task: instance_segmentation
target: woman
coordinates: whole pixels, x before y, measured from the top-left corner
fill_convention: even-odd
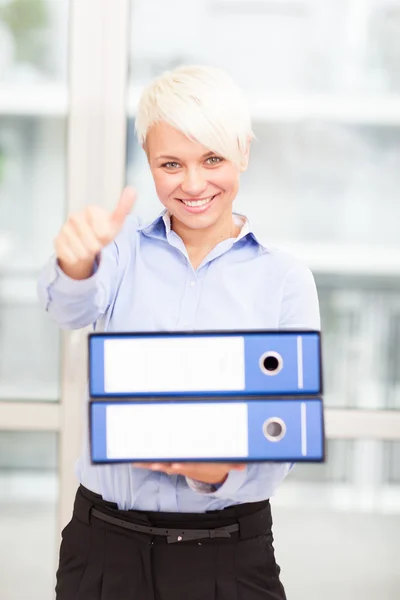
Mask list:
[[[81,328],[100,321],[106,329],[120,331],[303,328],[319,329],[319,311],[315,284],[309,269],[289,255],[261,244],[246,218],[233,212],[232,205],[238,191],[241,172],[247,168],[252,132],[248,110],[241,92],[227,75],[216,69],[204,67],[181,67],[154,80],[142,94],[137,117],[137,133],[148,159],[157,194],[165,209],[155,221],[143,226],[130,212],[134,202],[134,191],[126,187],[112,215],[95,206],[70,216],[55,240],[56,253],[43,270],[39,284],[40,298],[52,318],[63,328]],[[290,464],[148,464],[92,466],[87,445],[76,470],[81,484],[77,492],[73,517],[63,532],[56,590],[58,600],[281,600],[285,597],[273,551],[269,500],[290,469]],[[197,530],[193,539],[171,544],[159,529]],[[225,538],[212,537],[212,530],[236,525]],[[157,535],[147,532],[150,526],[157,527]]]

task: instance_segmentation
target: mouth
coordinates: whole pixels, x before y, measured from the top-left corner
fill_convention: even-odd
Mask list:
[[[216,196],[220,195],[216,194],[205,198],[186,200],[182,199],[178,199],[184,206],[187,211],[194,213],[198,213],[203,212],[209,208]]]

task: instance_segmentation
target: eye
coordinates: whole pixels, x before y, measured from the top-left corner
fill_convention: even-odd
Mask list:
[[[216,156],[211,156],[213,157],[209,157],[206,161],[207,164],[212,165],[216,165],[221,163],[224,159],[220,157]]]
[[[180,167],[179,163],[178,163],[174,161],[169,161],[171,162],[167,162],[161,165],[164,168],[169,169],[171,170],[176,169]]]

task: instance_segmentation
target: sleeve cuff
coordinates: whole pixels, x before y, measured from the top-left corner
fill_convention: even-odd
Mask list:
[[[47,266],[48,271],[47,275],[51,287],[56,287],[58,291],[71,295],[75,294],[80,295],[95,288],[97,280],[96,274],[100,267],[102,260],[96,259],[94,266],[93,273],[89,278],[78,280],[69,277],[60,267],[57,258],[54,254]]]
[[[214,492],[216,488],[213,484],[210,484],[191,479],[187,477],[186,476],[186,481],[189,488],[198,493],[205,494],[209,494]]]
[[[197,481],[187,478],[186,479],[188,486],[195,492],[203,494],[210,494],[218,498],[230,498],[234,497],[236,493],[245,482],[247,478],[247,468],[241,471],[235,470],[230,471],[227,478],[224,483],[219,486],[214,486],[213,484],[209,484]]]

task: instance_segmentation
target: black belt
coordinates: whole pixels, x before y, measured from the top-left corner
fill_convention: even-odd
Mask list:
[[[111,516],[92,507],[91,515],[101,520],[121,527],[130,530],[151,535],[162,536],[166,537],[168,543],[172,543],[209,538],[231,538],[231,533],[239,531],[239,524],[229,525],[229,526],[212,529],[188,529],[184,530],[176,529],[169,529],[157,527],[151,527],[138,524]]]
[[[271,529],[272,525],[271,513],[269,500],[230,507],[224,510],[201,514],[210,526],[210,521],[215,521],[216,528],[170,528],[151,525],[140,524],[120,517],[124,512],[133,519],[136,512],[137,520],[148,519],[144,511],[119,511],[116,504],[105,501],[98,495],[81,486],[77,493],[74,506],[74,514],[77,519],[90,525],[92,517],[128,530],[153,536],[164,536],[168,544],[203,539],[230,539],[235,532],[242,539],[253,537],[262,534],[272,535]],[[218,526],[218,522],[226,521],[224,526]],[[215,512],[218,512],[218,519],[215,519]],[[171,515],[171,519],[175,519],[176,515]]]

